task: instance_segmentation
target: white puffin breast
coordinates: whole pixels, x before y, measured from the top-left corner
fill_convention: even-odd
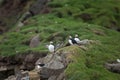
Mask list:
[[[54,47],[55,49],[54,45],[49,45],[48,48],[50,52],[54,52]]]
[[[79,38],[74,38],[74,40],[78,43],[80,43],[81,42]]]
[[[73,45],[72,40],[69,39],[68,41],[70,45]]]

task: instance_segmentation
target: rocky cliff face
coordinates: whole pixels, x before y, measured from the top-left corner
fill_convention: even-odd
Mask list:
[[[4,57],[6,56],[0,56],[0,80],[3,80],[7,77],[14,74],[14,69],[18,67],[21,69],[26,70],[31,70],[35,68],[35,63],[40,57],[44,57],[48,54],[46,53],[32,52],[27,52],[29,53],[17,54],[19,55]]]
[[[17,22],[16,21],[20,18],[20,16],[25,10],[25,6],[26,8],[29,3],[29,0],[4,0],[1,2],[0,9],[0,31],[1,33],[6,31],[9,27],[15,25],[13,24]]]
[[[17,21],[21,18],[22,14],[28,11],[29,11],[33,14],[31,15],[35,15],[41,12],[44,13],[44,9],[47,7],[45,6],[48,0],[11,0],[13,1],[9,0],[2,0],[0,3],[0,33],[2,33],[6,31],[11,27],[14,26]]]

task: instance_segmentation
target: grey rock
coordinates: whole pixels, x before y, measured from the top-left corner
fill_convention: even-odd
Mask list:
[[[84,45],[89,44],[89,40],[87,39],[83,40],[81,40],[79,44]]]
[[[16,80],[16,78],[13,74],[12,76],[10,76],[6,79],[4,80]]]
[[[43,59],[39,59],[36,63],[36,64],[43,63],[46,65],[43,67],[50,69],[61,69],[65,67],[63,63],[62,62],[62,58],[56,54],[50,54],[48,55],[44,58]]]
[[[30,47],[33,48],[38,46],[40,42],[39,35],[35,35],[37,36],[34,36],[30,42]]]
[[[35,15],[40,13],[41,11],[44,7],[48,0],[37,0],[36,3],[33,4],[29,10],[31,12]]]
[[[58,76],[57,80],[65,80],[65,73],[64,72],[62,73]]]
[[[120,63],[106,63],[105,65],[106,69],[107,69],[112,72],[119,73],[120,75]]]
[[[47,80],[56,80],[56,76],[52,76]]]
[[[41,72],[39,72],[41,79],[54,80],[65,80],[65,76],[64,71],[65,69],[71,61],[69,58],[70,54],[73,55],[71,53],[64,51],[59,51],[53,54],[50,54],[43,58],[40,58],[36,63],[36,65],[40,64],[44,64],[44,66],[41,66],[39,71]]]

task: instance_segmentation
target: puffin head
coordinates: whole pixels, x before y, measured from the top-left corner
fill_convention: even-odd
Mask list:
[[[50,40],[50,44],[53,44],[52,40],[51,42]]]
[[[70,39],[72,39],[72,36],[69,36]]]
[[[78,37],[77,33],[76,35],[75,33],[75,37]]]

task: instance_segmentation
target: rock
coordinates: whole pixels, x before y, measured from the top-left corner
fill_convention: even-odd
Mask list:
[[[47,80],[56,80],[56,76],[52,76]]]
[[[87,13],[81,13],[83,14],[78,14],[73,17],[77,18],[81,18],[85,21],[89,21],[93,19],[92,18],[91,14]]]
[[[30,70],[34,69],[35,64],[33,64],[37,61],[38,57],[37,55],[35,56],[34,54],[30,54],[26,56],[23,63],[23,68],[26,69]]]
[[[85,40],[80,40],[82,41],[78,44],[84,45],[89,44],[89,40],[87,39],[83,39]]]
[[[23,77],[19,80],[30,80],[29,75],[30,74],[26,73],[24,75],[23,73]]]
[[[17,26],[20,27],[24,26],[25,25],[21,22],[19,22]]]
[[[3,0],[0,7],[0,21],[2,21],[2,23],[5,23],[4,27],[3,25],[2,27],[6,29],[6,32],[9,28],[10,30],[11,25],[17,24],[16,23],[19,19],[22,14],[24,13],[25,9],[25,8],[28,9],[26,7],[30,5],[31,5],[32,1],[26,0],[13,0],[11,1],[7,0]],[[1,23],[0,24],[1,26]]]
[[[36,63],[37,64],[42,63],[46,64],[44,66],[45,68],[54,69],[60,69],[64,68],[64,66],[62,62],[61,63],[62,59],[62,58],[56,54],[50,54],[48,55],[44,58],[43,59],[39,59]]]
[[[40,77],[43,78],[49,79],[50,77],[54,75],[54,76],[58,77],[63,71],[64,73],[64,69],[51,69],[43,67],[40,72]]]
[[[22,67],[20,68],[23,69],[29,70],[34,69],[35,65],[35,63],[39,58],[44,57],[47,55],[47,52],[40,52],[42,53],[38,52],[34,52],[30,51],[30,52],[19,54],[18,54],[14,56],[7,56],[9,57],[0,56],[0,71],[12,70],[13,69],[18,65]]]
[[[37,64],[42,63],[46,64],[39,69],[41,69],[39,73],[40,73],[41,78],[51,80],[58,80],[56,79],[60,74],[60,73],[64,72],[65,65],[62,63],[62,59],[61,56],[60,56],[57,54],[50,54],[48,55],[44,58],[40,59],[35,63]]]
[[[24,21],[28,19],[30,17],[37,14],[42,13],[49,13],[49,9],[47,5],[45,4],[50,0],[11,0],[13,1],[5,0],[0,0],[0,27],[1,25],[3,29],[4,28],[6,32],[9,28],[10,30],[11,25],[16,24],[16,22],[20,20],[22,18],[19,16],[24,15],[25,11],[31,12],[29,13],[31,14],[27,14],[26,17],[25,17],[21,20],[24,24]],[[4,22],[5,24],[3,27],[1,24],[1,20],[3,24]],[[23,26],[23,24],[19,24],[18,26]],[[1,32],[1,28],[0,31],[2,34],[3,32],[3,31]],[[19,27],[18,30],[16,31],[19,31]]]
[[[120,75],[120,63],[106,63],[105,65],[106,69],[107,69],[112,72],[119,73]]]
[[[62,73],[58,76],[54,76],[54,75],[49,78],[48,80],[64,80],[65,79],[65,75],[64,72]]]
[[[65,78],[65,73],[64,72],[62,73],[58,76],[57,80],[64,80]]]
[[[106,34],[101,30],[98,30],[94,29],[92,30],[95,34],[103,36]]]
[[[45,57],[47,53],[41,53],[37,52],[39,53],[35,52],[31,52],[31,53],[25,55],[24,59],[22,59],[22,65],[21,69],[24,69],[31,70],[35,68],[35,62],[40,58]]]
[[[67,69],[67,65],[68,66],[71,61],[72,63],[72,55],[76,54],[71,51],[69,52],[65,50],[58,50],[56,53],[47,55],[46,57],[42,58],[39,59],[36,63],[36,65],[40,64],[44,64],[45,65],[38,67],[40,68],[36,70],[39,71],[40,77],[40,78],[44,80],[44,79],[51,80],[64,80],[65,78],[65,76],[64,71],[66,67]],[[69,46],[72,47],[74,46]]]
[[[40,80],[40,76],[37,72],[37,71],[32,70],[34,71],[26,71],[20,70],[22,71],[18,71],[17,74],[10,76],[6,79],[4,80]]]
[[[79,44],[81,45],[85,45],[94,44],[100,44],[100,42],[96,40],[92,40],[84,39],[85,40],[81,40]]]
[[[12,76],[10,76],[6,79],[4,80],[16,80],[16,78],[13,74]]]
[[[49,0],[37,0],[31,7],[29,10],[31,12],[35,15],[40,13],[43,9],[45,5],[48,1]]]
[[[40,76],[37,71],[31,71],[27,72],[29,73],[30,80],[40,80]]]
[[[79,46],[80,48],[86,51],[88,50],[88,48],[84,46]]]
[[[60,69],[64,68],[64,66],[62,62],[62,58],[56,54],[53,54],[51,57],[52,60],[48,61],[50,62],[45,65],[46,68],[55,69]]]
[[[21,20],[21,23],[23,23],[22,27],[24,25],[25,21],[29,18],[33,16],[33,14],[29,11],[28,11],[24,13]],[[20,25],[20,27],[21,27],[21,26]]]
[[[34,36],[30,42],[30,47],[33,48],[38,46],[40,42],[39,35],[35,35],[37,36]]]

